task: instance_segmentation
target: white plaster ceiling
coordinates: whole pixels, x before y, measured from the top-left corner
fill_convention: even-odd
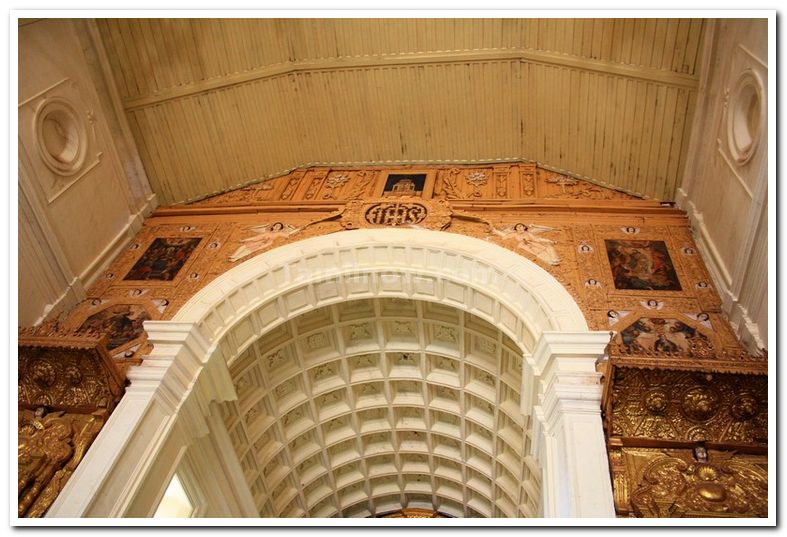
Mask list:
[[[522,354],[510,339],[489,323],[459,310],[427,302],[388,298],[351,301],[318,309],[291,320],[251,344],[230,366],[239,399],[222,407],[223,418],[262,517],[357,517],[377,515],[406,507],[422,507],[461,517],[508,517],[539,516],[540,472],[527,454],[530,444],[528,421],[519,411]]]

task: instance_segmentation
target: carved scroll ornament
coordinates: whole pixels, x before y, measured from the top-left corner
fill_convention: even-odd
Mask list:
[[[613,480],[616,489],[615,500],[619,513],[642,517],[766,517],[768,512],[767,462],[765,456],[739,454],[732,452],[706,451],[706,457],[698,459],[691,449],[618,448],[611,453],[611,458],[620,462],[613,465]]]
[[[42,407],[35,411],[21,410],[19,415],[18,472],[18,517],[40,517],[44,515],[82,459],[87,449],[95,438],[106,420],[106,411],[98,411],[92,414],[78,414],[59,411],[46,414]]]

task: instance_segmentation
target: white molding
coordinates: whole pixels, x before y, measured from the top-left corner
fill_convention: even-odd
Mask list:
[[[750,352],[756,352],[762,348],[767,348],[767,344],[761,338],[759,325],[749,317],[747,308],[741,304],[739,294],[745,274],[735,277],[731,276],[711,238],[706,226],[702,215],[683,189],[679,189],[678,206],[687,212],[698,249],[721,299],[723,311],[727,313],[729,321],[735,330],[737,336]],[[752,247],[755,229],[751,234],[752,238],[748,247],[749,254]],[[748,263],[739,264],[742,268],[737,268],[738,272],[746,269]],[[747,254],[743,259],[749,259]],[[737,283],[733,289],[733,282]],[[765,210],[763,206],[760,211]]]
[[[42,193],[37,185],[31,179],[30,165],[27,154],[20,144],[19,151],[19,174],[18,183],[20,228],[20,233],[27,232],[36,239],[25,245],[39,252],[39,257],[45,261],[43,268],[44,275],[56,297],[53,301],[45,305],[38,314],[35,324],[42,322],[46,317],[63,309],[74,306],[86,296],[84,283],[75,274],[57,238],[42,200]]]
[[[692,231],[703,259],[715,283],[723,302],[731,299],[731,286],[733,279],[728,269],[724,264],[720,254],[713,241],[705,224],[704,218],[688,195],[683,189],[679,189],[678,206],[687,213]]]
[[[228,328],[227,321],[237,321],[285,288],[292,296],[298,289],[302,292],[298,299],[309,301],[308,305],[373,296],[396,296],[446,302],[453,306],[497,322],[512,313],[518,314],[518,326],[529,329],[534,342],[543,330],[587,331],[587,324],[581,311],[569,293],[544,269],[511,251],[486,241],[457,234],[419,229],[362,229],[314,237],[277,248],[255,257],[224,273],[196,294],[173,316],[173,320],[198,323],[210,341]],[[368,288],[363,292],[345,288],[345,294],[322,298],[317,287],[333,279],[380,272],[425,275],[438,284],[452,283],[458,286],[455,297],[434,294],[435,289],[412,287],[389,292],[381,288]],[[474,296],[491,298],[496,304],[490,307],[473,301]],[[298,302],[292,310],[308,306],[306,302]],[[231,320],[221,310],[232,311]]]
[[[70,80],[70,77],[65,77],[59,81],[54,83],[40,91],[28,98],[18,103],[18,108],[25,106],[42,97],[46,95],[46,94],[64,84]]]
[[[767,143],[761,143],[744,163],[733,162],[728,146],[729,115],[733,104],[725,101],[734,98],[734,90],[730,96],[729,92],[747,71],[762,91],[762,103],[767,102],[767,87],[760,82],[767,78],[767,65],[742,43],[729,42],[731,34],[735,40],[740,38],[737,33],[726,34],[726,29],[714,20],[709,20],[704,45],[698,97],[687,154],[691,156],[686,162],[683,182],[676,194],[677,205],[687,213],[697,245],[721,299],[722,307],[741,342],[753,353],[765,346],[760,335],[760,328],[749,316],[746,305],[756,308],[761,290],[758,286],[761,275],[750,273],[754,248],[760,230],[759,223],[766,207],[768,182],[766,157]],[[707,223],[703,211],[714,188],[718,188],[718,177],[709,172],[717,164],[733,176],[728,180],[736,182],[750,199],[744,199],[744,204],[748,204],[734,221],[720,216]],[[713,230],[707,226],[731,226],[742,231],[735,257],[725,261],[713,240]],[[758,137],[767,142],[767,111],[763,105]],[[707,143],[708,131],[713,131],[714,145]],[[744,290],[752,284],[757,290],[754,296]],[[716,84],[719,90],[716,94],[709,88],[711,83]]]
[[[150,196],[154,196],[145,170],[142,164],[136,144],[113,76],[111,67],[95,19],[86,19],[74,22],[76,33],[83,46],[85,62],[93,82],[93,87],[107,118],[106,126],[115,147],[120,167],[119,174],[126,178],[130,211],[133,212],[150,206]]]
[[[84,299],[86,295],[85,288],[78,278],[74,278],[67,286],[60,296],[52,302],[45,305],[41,314],[33,323],[34,326],[41,323],[49,317],[74,306]]]

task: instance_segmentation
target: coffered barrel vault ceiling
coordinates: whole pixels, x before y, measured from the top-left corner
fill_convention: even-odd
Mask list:
[[[458,517],[532,517],[540,515],[541,471],[530,452],[532,429],[520,410],[520,388],[522,377],[522,351],[501,331],[478,317],[440,304],[391,298],[351,301],[315,310],[280,326],[241,351],[229,363],[239,400],[225,403],[221,412],[261,517],[375,516],[408,507],[425,508]]]
[[[101,19],[97,26],[150,181],[163,203],[184,202],[274,176],[299,166],[374,163],[468,162],[532,159],[550,168],[641,196],[671,200],[680,181],[697,86],[704,21],[700,19],[353,19],[305,20],[261,19]]]

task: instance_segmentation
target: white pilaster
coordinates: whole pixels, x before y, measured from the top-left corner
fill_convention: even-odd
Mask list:
[[[615,517],[610,475],[601,417],[601,375],[596,370],[596,362],[603,357],[610,335],[606,332],[564,333],[547,332],[542,335],[531,356],[527,357],[523,385],[530,386],[530,396],[537,402],[533,406],[534,424],[532,454],[542,467],[543,517]]]
[[[130,512],[146,511],[151,494],[140,494],[167,485],[157,473],[163,468],[177,465],[180,453],[195,439],[207,435],[212,429],[207,419],[212,401],[227,401],[237,397],[224,360],[210,360],[209,348],[194,323],[146,321],[144,325],[154,349],[140,366],[132,367],[127,374],[130,382],[122,399],[82,461],[48,512],[47,517],[123,516]]]

